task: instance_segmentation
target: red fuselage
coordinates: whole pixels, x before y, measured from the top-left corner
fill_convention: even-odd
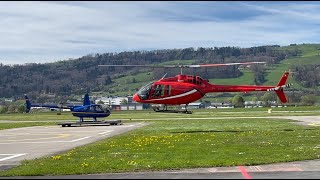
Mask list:
[[[138,93],[133,96],[133,100],[140,103],[161,104],[172,105],[187,104],[193,102],[202,98],[206,93],[223,92],[238,92],[261,91],[268,91],[268,89],[275,88],[275,86],[267,86],[245,85],[219,85],[209,84],[208,81],[198,76],[182,75],[176,75],[178,76],[161,79],[160,80],[149,84],[140,89]]]

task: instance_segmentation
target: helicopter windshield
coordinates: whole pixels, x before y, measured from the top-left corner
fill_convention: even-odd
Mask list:
[[[151,82],[141,88],[137,93],[137,94],[141,100],[145,100],[148,99],[150,92],[151,84],[152,86],[153,82]]]

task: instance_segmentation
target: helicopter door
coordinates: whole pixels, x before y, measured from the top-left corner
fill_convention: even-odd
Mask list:
[[[152,97],[153,98],[159,98],[163,96],[164,96],[164,85],[157,84],[153,86]]]
[[[165,92],[166,90],[166,96],[170,96],[171,92],[171,86],[170,85],[166,85]]]

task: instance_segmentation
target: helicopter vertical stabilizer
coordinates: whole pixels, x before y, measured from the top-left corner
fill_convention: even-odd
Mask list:
[[[289,72],[284,72],[284,73],[280,79],[276,87],[268,90],[269,91],[275,91],[278,97],[282,103],[286,103],[287,101],[287,99],[284,93],[284,88],[287,87],[291,86],[293,84],[289,84],[285,85],[286,82],[288,78]]]
[[[83,106],[90,105],[90,102],[88,93],[86,93],[84,97],[83,104]]]

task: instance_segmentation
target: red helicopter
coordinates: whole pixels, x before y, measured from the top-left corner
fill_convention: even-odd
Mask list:
[[[243,62],[241,63],[211,64],[189,65],[119,65],[99,65],[97,66],[118,67],[141,67],[164,68],[181,68],[181,73],[173,77],[163,78],[167,75],[164,75],[159,81],[151,82],[141,88],[137,93],[133,95],[133,100],[140,103],[155,104],[160,105],[164,105],[163,109],[161,110],[157,107],[153,109],[157,112],[169,112],[166,105],[178,105],[185,104],[185,110],[178,112],[190,113],[192,112],[187,110],[187,105],[192,102],[196,101],[202,98],[205,94],[209,93],[222,92],[239,92],[262,91],[275,91],[275,92],[282,103],[286,103],[287,101],[284,92],[284,88],[293,85],[289,84],[285,85],[289,72],[284,72],[277,85],[275,86],[242,85],[224,85],[210,84],[209,80],[201,78],[200,76],[190,75],[186,75],[182,74],[182,68],[193,68],[210,67],[225,66],[240,65],[263,64],[267,62]]]

